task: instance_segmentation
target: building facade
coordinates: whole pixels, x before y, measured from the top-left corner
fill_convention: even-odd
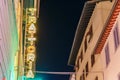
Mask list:
[[[107,0],[102,0],[104,1],[98,0],[94,0],[92,1],[87,1],[84,6],[83,11],[80,18],[76,32],[74,40],[69,59],[68,64],[74,66],[75,68],[76,76],[76,80],[116,80],[120,80],[120,71],[119,66],[120,68],[119,62],[119,58],[120,56],[119,51],[120,51],[119,47],[120,41],[119,37],[120,33],[120,19],[119,15],[120,11],[120,0],[111,0],[113,1]]]
[[[31,72],[28,73],[30,74],[26,74],[28,69],[32,69],[32,67],[33,67],[35,71],[35,62],[34,60],[34,65],[31,66],[31,62],[30,61],[33,60],[33,55],[28,54],[30,55],[27,57],[27,52],[25,51],[29,50],[27,49],[28,45],[35,45],[35,42],[32,42],[35,40],[34,36],[34,32],[33,28],[36,26],[33,26],[34,23],[36,25],[37,18],[39,17],[39,8],[40,0],[1,0],[0,3],[0,80],[25,80],[27,78],[34,78],[32,77],[31,76]],[[30,26],[30,31],[27,30],[28,26]],[[26,65],[26,60],[30,60],[27,64]],[[27,68],[25,67],[28,67],[28,63],[30,63],[29,66],[31,67]],[[32,33],[30,34],[26,36],[26,33]],[[31,42],[31,44],[28,44],[28,42]],[[32,24],[33,25],[31,27],[30,24]],[[29,49],[30,50],[31,50],[31,46]],[[28,12],[28,16],[27,14],[26,12]],[[27,45],[26,43],[27,41]]]
[[[39,8],[40,0],[23,0],[23,14],[22,27],[23,37],[22,42],[23,40],[22,44],[23,42],[23,46],[22,50],[23,48],[22,54],[23,52],[24,67],[24,80],[31,80],[32,78],[36,78],[35,77],[36,72],[35,74],[36,66],[36,39],[37,25],[36,27],[37,23],[37,20],[39,16]]]
[[[1,0],[0,3],[0,80],[14,80],[14,64],[15,56],[18,50],[18,33],[16,23],[15,11],[14,6],[14,2],[11,0]]]
[[[113,11],[112,11],[110,19],[109,17],[109,22],[108,20],[106,27],[96,48],[95,53],[100,53],[101,57],[102,64],[104,75],[104,80],[120,80],[120,70],[119,66],[120,67],[119,63],[120,57],[120,0],[116,0],[116,4]]]
[[[22,38],[23,40],[22,36],[23,38],[22,33],[23,35],[22,28],[22,22],[23,16],[22,18],[23,14],[22,15],[23,11],[23,0],[14,0],[14,5],[16,20],[16,24],[18,32],[18,50],[15,56],[14,66],[15,70],[14,68],[14,73],[15,77],[14,80],[23,80],[23,78],[24,68],[23,63],[24,65],[23,60],[24,62],[23,57],[23,52],[22,47],[23,49],[23,45],[22,41],[23,43]]]

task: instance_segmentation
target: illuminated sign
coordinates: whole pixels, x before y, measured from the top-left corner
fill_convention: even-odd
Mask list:
[[[27,16],[28,14],[27,18],[28,22],[27,21],[28,24],[32,23],[36,23],[36,19],[35,15],[36,9],[34,8],[29,8],[27,12],[28,13]]]
[[[31,41],[32,42],[36,40],[36,38],[32,37],[28,37],[28,41]]]
[[[35,51],[35,46],[28,46],[27,48],[27,52],[32,53],[36,52]]]
[[[36,28],[34,24],[33,23],[29,26],[28,31],[28,33],[36,33]]]
[[[32,23],[36,23],[36,17],[32,16],[28,16],[28,23],[29,25],[32,21]]]
[[[29,70],[26,75],[27,78],[34,78],[34,74],[33,74],[32,70]]]
[[[35,59],[35,55],[33,53],[29,53],[28,55],[27,53],[27,61],[34,61]]]
[[[34,75],[33,70],[35,66],[34,63],[35,65],[35,57],[36,59],[35,55],[36,51],[35,44],[36,39],[34,35],[36,32],[36,25],[35,27],[36,22],[35,11],[37,11],[33,8],[28,8],[26,11],[26,16],[27,14],[26,19],[27,17],[27,21],[26,24],[27,22],[26,26],[27,25],[25,29],[26,29],[25,32],[26,30],[25,39],[25,48],[26,46],[25,51],[25,66],[26,66],[25,70],[25,74],[27,78],[34,78]]]

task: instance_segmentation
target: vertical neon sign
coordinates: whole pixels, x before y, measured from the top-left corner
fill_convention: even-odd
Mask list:
[[[36,22],[35,11],[37,11],[33,8],[30,8],[26,9],[26,20],[27,18],[26,25],[27,23],[25,30],[25,58],[24,56],[25,60],[24,58],[25,62],[25,74],[27,78],[34,78],[34,71],[33,73],[35,61],[36,56],[35,53],[36,55],[36,50],[35,43],[36,39],[34,35],[35,35],[36,31],[36,25],[35,27]]]

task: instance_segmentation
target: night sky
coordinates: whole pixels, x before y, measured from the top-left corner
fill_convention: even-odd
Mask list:
[[[70,54],[71,49],[74,37],[77,26],[81,14],[82,8],[83,10],[84,1],[82,0],[46,0],[41,0],[40,7],[40,15],[38,20],[37,35],[37,45],[36,43],[37,49],[37,55],[36,70],[39,71],[57,71],[61,72],[68,71],[73,71],[73,67],[71,67],[67,65],[69,56]],[[37,77],[41,77],[42,79],[43,80],[69,80],[69,76],[59,75],[41,74],[37,74]]]

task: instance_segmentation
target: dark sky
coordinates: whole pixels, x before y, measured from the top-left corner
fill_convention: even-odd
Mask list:
[[[61,72],[68,71],[73,71],[73,67],[68,66],[67,64],[69,56],[73,41],[75,33],[77,26],[81,14],[82,8],[83,10],[84,1],[82,0],[41,0],[40,13],[39,20],[38,18],[37,41],[37,55],[36,70],[39,71],[57,71]],[[39,76],[43,78],[43,80],[69,80],[69,76],[44,74],[40,74],[36,76]]]

